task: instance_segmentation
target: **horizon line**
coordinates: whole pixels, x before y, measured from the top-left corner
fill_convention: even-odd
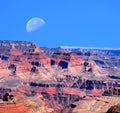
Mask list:
[[[104,47],[87,47],[75,46],[60,46],[61,48],[66,49],[93,49],[106,50],[120,50],[120,48],[116,48]]]

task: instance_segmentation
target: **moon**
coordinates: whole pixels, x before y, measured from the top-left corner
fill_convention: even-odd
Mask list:
[[[37,17],[33,17],[35,18],[31,18],[27,23],[26,26],[26,30],[27,32],[31,32],[36,30],[43,26],[45,23],[45,21],[41,18]]]

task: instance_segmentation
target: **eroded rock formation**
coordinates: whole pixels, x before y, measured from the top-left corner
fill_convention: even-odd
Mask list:
[[[17,113],[16,108],[21,109],[21,113],[22,112],[26,113],[27,111],[35,113],[45,113],[68,113],[76,111],[79,113],[83,110],[84,107],[80,103],[82,100],[84,106],[86,106],[86,110],[90,111],[89,107],[83,101],[92,99],[94,100],[99,97],[103,96],[104,98],[116,96],[117,98],[120,94],[120,77],[119,72],[120,74],[119,55],[120,57],[119,50],[115,50],[85,49],[80,48],[78,49],[53,48],[55,49],[44,48],[40,49],[39,47],[34,44],[29,42],[9,41],[0,41],[0,87],[1,85],[0,94],[1,100],[8,92],[2,89],[11,89],[12,94],[13,93],[17,103],[15,109],[10,111],[11,112]],[[77,108],[79,105],[83,107],[82,110]],[[95,109],[91,107],[91,113],[93,113]],[[26,107],[27,103],[33,103],[36,105],[31,104]],[[13,107],[15,105],[6,106],[7,110],[9,106]],[[41,104],[41,106],[37,106],[36,104]],[[0,112],[4,109],[0,108]],[[6,95],[7,98],[10,95]],[[90,102],[89,100],[85,102]],[[78,102],[78,104],[74,103]],[[90,104],[91,106],[94,104]],[[98,111],[95,112],[99,113]],[[45,110],[48,109],[48,111]],[[112,104],[113,105],[116,103]]]

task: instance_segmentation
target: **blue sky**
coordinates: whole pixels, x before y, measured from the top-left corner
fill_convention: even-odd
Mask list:
[[[1,0],[0,3],[0,40],[20,40],[31,41],[35,43],[40,46],[54,47],[63,46],[70,46],[101,47],[120,48],[120,0]],[[26,24],[28,20],[33,17],[39,17],[45,20],[46,24],[44,26],[33,32],[26,32]]]

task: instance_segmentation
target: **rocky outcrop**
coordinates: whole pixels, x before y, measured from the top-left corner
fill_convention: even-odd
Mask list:
[[[115,105],[110,108],[106,113],[120,113],[120,104],[116,105]]]
[[[86,112],[93,113],[107,113],[105,112],[109,113],[113,113],[111,112],[107,112],[110,107],[115,105],[119,103],[120,99],[119,97],[117,97],[113,96],[115,97],[104,96],[106,97],[102,96],[104,97],[100,97],[93,99],[89,99],[83,100],[73,103],[73,104],[77,106],[70,111],[73,113],[88,113]],[[113,112],[116,113],[120,113],[118,112]]]
[[[54,53],[51,57],[52,60],[51,60],[51,63],[54,62],[54,60],[56,65],[59,65],[62,66],[62,63],[64,65],[64,63],[67,63],[68,65],[67,67],[70,66],[70,67],[75,67],[75,66],[83,65],[84,62],[84,59],[81,58],[75,54],[73,53]],[[61,64],[61,65],[60,65]]]
[[[72,52],[85,59],[87,59],[95,61],[98,66],[99,64],[99,66],[107,68],[108,67],[113,67],[115,66],[120,67],[120,61],[119,63],[120,59],[119,57],[120,55],[120,49],[113,49],[109,48],[111,49],[107,48],[109,49],[105,48],[107,49],[103,48],[105,49],[99,48],[68,48],[70,47],[66,48],[63,47],[62,50],[63,48],[65,52],[66,51]]]
[[[81,96],[79,91],[74,89],[65,87],[64,85],[58,84],[43,84],[39,83],[41,84],[34,83],[30,83],[31,89],[39,94],[40,94],[46,99],[50,101],[56,101],[57,103],[63,105],[61,106],[66,106],[75,101],[80,99],[80,95]],[[71,92],[68,91],[71,90]]]
[[[15,41],[0,41],[0,57],[1,61],[0,66],[1,69],[12,69],[8,67],[12,64],[15,65],[15,70],[16,72],[21,71],[21,72],[24,71],[30,71],[33,66],[38,66],[36,67],[43,66],[49,66],[50,64],[50,59],[46,56],[44,54],[41,49],[34,44],[29,42]]]
[[[24,41],[13,41],[1,40],[0,42],[0,46],[1,50],[0,48],[0,53],[4,52],[2,53],[6,52],[5,53],[9,52],[7,53],[11,52],[9,50],[13,48],[13,47],[22,52],[25,52],[29,50],[29,48],[32,48],[33,47],[33,43]],[[7,50],[9,51],[4,51]]]
[[[42,47],[40,47],[45,54],[45,55],[49,56],[49,57],[55,53],[65,53],[65,50],[60,47],[54,48]]]
[[[48,107],[46,102],[42,99],[42,96],[38,96],[32,97],[30,99],[20,96],[17,92],[15,95],[16,100],[15,98],[15,103],[12,102],[0,103],[0,111],[6,113],[55,113],[55,111],[51,108]]]
[[[87,59],[95,61],[97,65],[98,65],[105,68],[111,67],[115,66],[120,67],[120,61],[119,63],[120,59],[119,57],[120,55],[120,49],[113,49],[109,48],[111,49],[107,48],[106,49],[104,48],[90,48],[74,47],[76,48],[72,47],[61,47],[59,48],[63,51],[61,52],[68,53],[72,53],[70,52],[74,53],[79,56],[83,58],[89,60]],[[56,49],[54,48],[55,49],[49,48],[42,48],[42,49],[46,55],[52,56],[57,50],[57,47]],[[48,53],[49,50],[49,55]]]
[[[62,68],[63,69],[69,69],[67,70],[72,71],[77,68],[75,67],[78,67],[80,71],[81,70],[83,72],[87,72],[92,73],[96,75],[96,73],[100,71],[101,70],[100,67],[97,66],[95,62],[90,60],[86,60],[80,57],[74,53],[54,53],[51,57],[51,66],[58,66]],[[75,72],[77,70],[73,71]]]

